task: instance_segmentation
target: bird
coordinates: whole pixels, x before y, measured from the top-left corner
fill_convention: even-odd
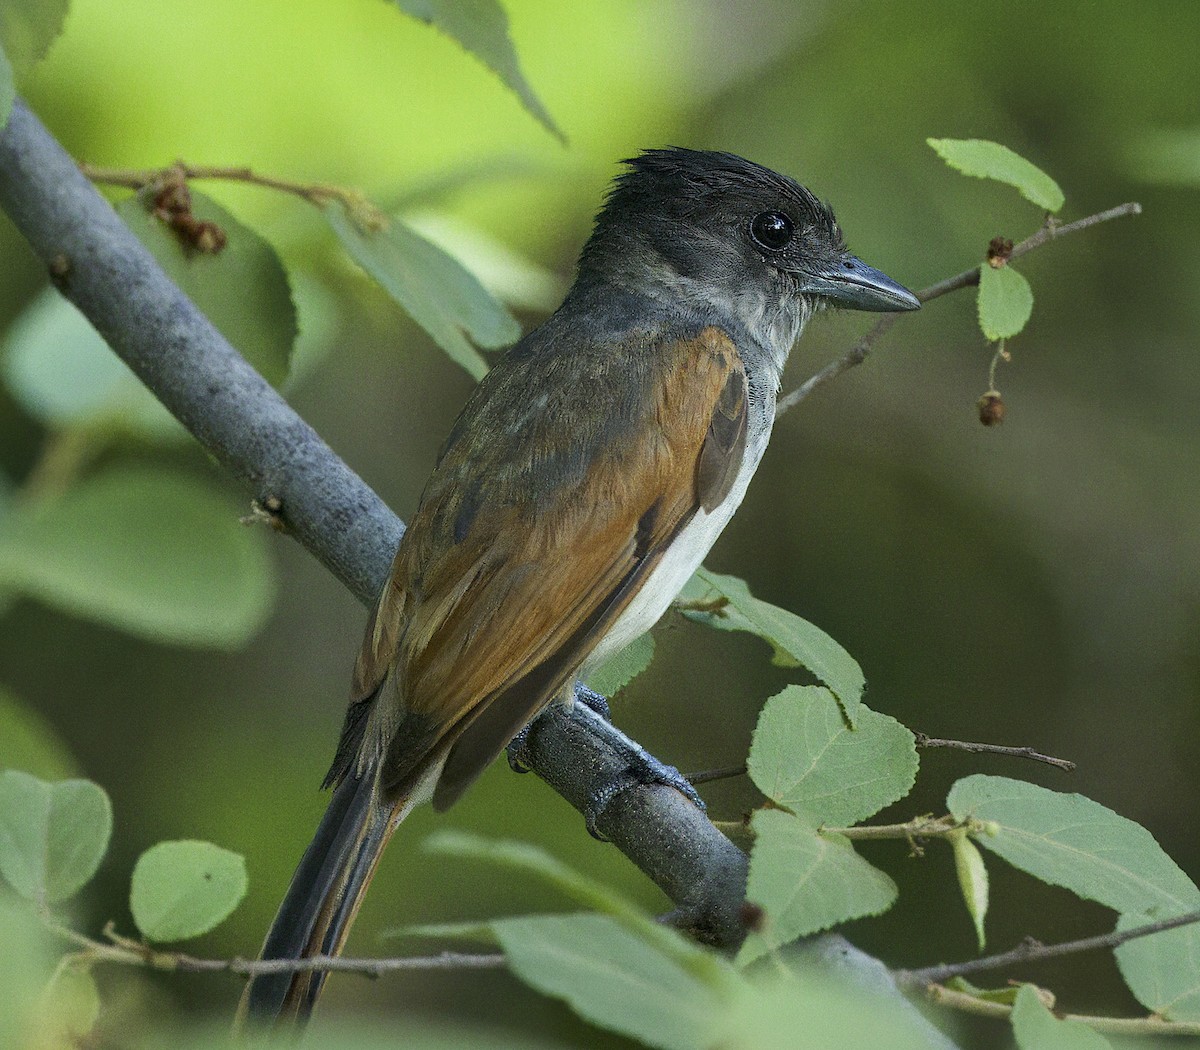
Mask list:
[[[591,670],[653,626],[687,582],[739,506],[770,439],[784,364],[810,317],[827,306],[869,311],[914,310],[920,303],[910,291],[850,253],[831,208],[790,177],[730,153],[670,147],[647,150],[622,163],[581,252],[573,284],[556,312],[509,348],[474,389],[444,444],[371,614],[354,670],[344,728],[324,786],[334,788],[330,804],[293,877],[260,957],[293,960],[339,953],[385,846],[403,817],[425,801],[442,811],[455,802],[528,723],[551,703],[570,703]],[[287,1028],[305,1023],[323,987],[323,972],[260,974],[249,982],[238,1013],[242,1023]]]

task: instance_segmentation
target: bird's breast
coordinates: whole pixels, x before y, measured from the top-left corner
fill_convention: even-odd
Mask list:
[[[771,431],[773,411],[753,420],[741,466],[725,500],[707,512],[701,507],[673,540],[636,595],[593,651],[582,673],[585,678],[588,670],[597,666],[608,656],[618,651],[649,629],[659,620],[700,565],[742,501],[750,481],[765,451]]]

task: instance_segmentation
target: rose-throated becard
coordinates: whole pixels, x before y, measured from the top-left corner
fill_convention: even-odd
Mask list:
[[[558,311],[508,350],[473,392],[447,439],[369,622],[355,670],[344,731],[325,784],[336,788],[326,814],[298,868],[265,943],[262,957],[292,959],[339,952],[383,848],[398,823],[421,801],[443,810],[456,800],[528,722],[553,701],[571,702],[578,679],[656,623],[702,560],[740,503],[769,440],[783,365],[809,316],[826,305],[876,311],[916,309],[912,293],[849,253],[830,208],[790,178],[728,153],[659,148],[642,153],[617,178],[579,260],[576,280]],[[243,1013],[265,1023],[296,1023],[310,1013],[325,975],[303,972],[256,977],[243,998]]]

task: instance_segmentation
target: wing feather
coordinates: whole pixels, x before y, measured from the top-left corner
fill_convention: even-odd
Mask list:
[[[565,384],[558,359],[502,362],[467,405],[397,553],[392,575],[369,626],[353,680],[355,695],[375,704],[359,744],[383,759],[385,790],[402,792],[444,759],[434,800],[439,809],[455,800],[532,716],[570,685],[581,664],[652,573],[671,541],[700,508],[710,509],[724,498],[738,472],[745,446],[747,382],[730,337],[714,327],[689,338],[647,345],[633,364],[598,351],[570,362],[581,381]]]

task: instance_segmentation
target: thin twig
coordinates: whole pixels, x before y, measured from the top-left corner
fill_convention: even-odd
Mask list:
[[[1194,911],[1180,916],[1108,934],[1048,945],[1029,938],[1016,948],[1007,952],[954,964],[944,964],[920,969],[893,971],[897,982],[905,986],[919,986],[942,983],[954,977],[1002,968],[1019,963],[1037,961],[1099,949],[1116,947],[1129,941],[1160,932],[1200,922],[1200,911]]]
[[[685,778],[690,783],[695,785],[742,776],[748,772],[748,767],[745,762],[737,766],[716,768],[687,774]]]
[[[971,753],[989,753],[1027,759],[1047,764],[1069,772],[1076,770],[1076,762],[1044,754],[1031,747],[1014,747],[992,744],[930,737],[920,732],[914,732],[917,748],[944,748],[961,750]]]
[[[907,822],[887,825],[858,825],[846,827],[836,827],[822,826],[819,830],[824,833],[837,834],[853,840],[909,840],[946,837],[962,828],[973,830],[983,826],[972,820],[959,821],[949,815],[936,818],[924,816]]]
[[[821,386],[864,361],[876,343],[898,320],[900,314],[886,314],[881,316],[859,342],[838,359],[828,365],[800,386],[779,400],[776,412],[777,416],[789,410]],[[1141,214],[1142,209],[1139,203],[1129,202],[1063,225],[1050,220],[1037,231],[1016,245],[1007,256],[1009,260],[1019,257],[1051,241],[1117,218]],[[925,303],[949,293],[978,283],[981,264],[915,292],[917,299]]]
[[[387,225],[387,217],[358,190],[325,183],[307,183],[259,174],[247,167],[198,165],[178,161],[173,165],[159,169],[131,169],[106,167],[84,163],[79,164],[81,172],[94,182],[140,190],[146,187],[163,185],[173,181],[202,180],[233,181],[288,193],[297,196],[318,207],[323,207],[334,200],[340,202],[365,229],[378,229]]]
[[[173,969],[184,972],[228,972],[243,976],[309,971],[348,972],[373,977],[395,972],[421,970],[495,969],[506,965],[506,957],[501,953],[466,953],[444,952],[429,956],[376,958],[351,958],[322,955],[301,959],[248,960],[243,958],[235,958],[226,960],[199,958],[181,954],[171,956],[174,962]]]
[[[1067,1013],[1062,1015],[1060,1019],[1080,1022],[1101,1033],[1116,1035],[1147,1036],[1200,1036],[1200,1023],[1168,1021],[1156,1016],[1149,1016],[1142,1018],[1118,1018]],[[979,1016],[1006,1019],[1011,1016],[1013,1009],[1011,1005],[977,997],[969,993],[947,988],[939,984],[928,986],[927,992],[933,1002]]]
[[[50,919],[44,919],[47,929],[77,947],[74,958],[141,966],[167,971],[190,972],[226,972],[241,976],[317,971],[355,973],[371,977],[399,971],[414,971],[499,968],[507,964],[503,953],[469,953],[445,952],[428,956],[373,958],[352,958],[321,955],[300,959],[249,960],[241,957],[226,959],[204,958],[178,952],[164,951],[116,933],[111,922],[104,928],[104,935],[109,943],[97,940]]]

